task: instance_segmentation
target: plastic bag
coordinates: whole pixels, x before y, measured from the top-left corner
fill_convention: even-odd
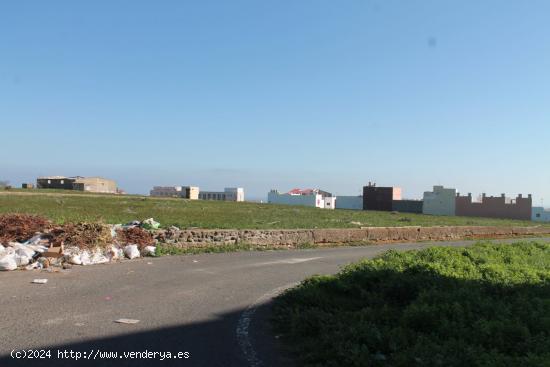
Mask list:
[[[142,254],[145,256],[156,256],[156,247],[154,246],[147,246],[142,250]]]
[[[13,253],[8,253],[0,258],[0,271],[9,271],[17,269],[17,263],[15,259],[15,254]]]
[[[93,251],[93,252],[90,260],[91,264],[101,264],[108,263],[109,261],[109,259],[102,253],[101,249],[97,248]]]
[[[137,245],[127,245],[124,249],[124,254],[125,254],[127,258],[131,259],[138,258],[140,257],[140,253]]]
[[[141,227],[145,229],[151,230],[155,229],[159,229],[160,225],[160,223],[153,220],[155,219],[152,218],[150,218],[145,220],[141,223]]]
[[[13,257],[16,263],[17,268],[18,267],[22,266],[26,266],[30,263],[30,259],[28,256],[24,255],[20,255],[16,253]]]

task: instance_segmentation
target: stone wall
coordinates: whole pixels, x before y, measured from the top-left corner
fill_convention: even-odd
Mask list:
[[[452,240],[526,236],[535,235],[550,235],[550,227],[506,227],[472,226],[458,226],[456,227],[372,227],[360,229],[307,229],[285,230],[184,230],[169,229],[156,231],[155,238],[160,242],[185,247],[220,245],[243,243],[253,245],[291,247],[306,244],[347,244],[364,242],[377,243],[426,241],[430,240],[437,241]]]

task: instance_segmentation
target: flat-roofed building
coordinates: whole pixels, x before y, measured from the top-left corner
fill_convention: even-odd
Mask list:
[[[432,192],[428,191],[424,192],[423,201],[423,214],[431,215],[446,216],[454,216],[456,212],[456,189],[452,188],[445,188],[442,186],[434,186]]]
[[[328,209],[335,209],[337,204],[337,198],[330,193],[319,189],[294,189],[286,193],[282,194],[275,190],[271,190],[268,194],[268,203],[275,204],[286,205],[307,206]]]
[[[73,177],[59,176],[38,177],[36,187],[40,189],[60,189],[82,191],[100,193],[117,193],[117,186],[115,181],[99,177],[85,177],[77,176]]]
[[[244,188],[225,188],[223,192],[211,191],[200,191],[198,195],[200,200],[209,200],[228,201],[243,202],[245,199],[244,192]]]
[[[514,201],[506,198],[505,193],[499,197],[487,196],[483,194],[480,202],[473,202],[471,193],[465,196],[456,195],[456,216],[463,216],[497,218],[507,219],[528,220],[532,220],[532,196],[530,195],[526,198],[519,194]]]

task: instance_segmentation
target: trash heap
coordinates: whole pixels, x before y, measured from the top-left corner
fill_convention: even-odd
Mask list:
[[[21,214],[5,214],[0,216],[0,271],[6,271],[20,269],[46,269],[54,267],[70,268],[74,265],[84,265],[101,264],[128,259],[133,259],[145,256],[155,256],[156,248],[152,232],[161,226],[151,218],[142,222],[136,221],[126,224],[109,225],[100,223],[71,223],[56,226],[46,219],[38,216]]]

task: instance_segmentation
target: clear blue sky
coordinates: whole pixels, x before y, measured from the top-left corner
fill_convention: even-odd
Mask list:
[[[359,194],[361,186],[369,181],[402,187],[406,197],[417,198],[435,183],[457,188],[461,192],[501,194],[533,193],[536,204],[550,204],[549,138],[550,134],[550,5],[549,1],[320,1],[135,1],[1,1],[0,5],[0,177],[16,184],[43,175],[100,175],[116,179],[129,193],[146,193],[152,185],[188,184],[211,190],[243,185],[249,197],[264,198],[270,188],[318,187],[340,194]]]

